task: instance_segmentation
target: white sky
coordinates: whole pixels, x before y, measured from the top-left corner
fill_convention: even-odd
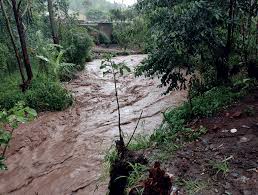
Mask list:
[[[107,1],[119,3],[123,3],[127,5],[132,5],[138,1],[136,0],[109,0]]]

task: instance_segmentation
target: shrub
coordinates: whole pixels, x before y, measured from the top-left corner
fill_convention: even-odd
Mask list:
[[[75,75],[77,67],[75,64],[71,63],[60,63],[58,71],[58,77],[60,80],[61,81],[69,81],[73,79],[74,77],[75,79],[76,73]]]
[[[80,70],[84,69],[84,63],[90,59],[90,51],[93,43],[86,29],[80,27],[76,27],[64,33],[62,37],[62,46],[64,47],[65,51],[64,55],[65,61],[69,63],[73,63],[79,65],[78,68]]]
[[[114,30],[113,34],[114,38],[114,41],[118,43],[120,47],[121,47],[125,50],[128,49],[129,45],[130,45],[131,37],[131,29],[129,25],[130,24],[126,24],[122,23],[123,24],[118,24],[114,26]]]
[[[66,108],[72,104],[72,98],[68,91],[62,87],[60,83],[56,81],[52,81],[51,79],[44,77],[39,77],[36,79],[34,79],[29,89],[26,93],[25,95],[27,104],[32,108],[42,111],[47,110],[53,111],[57,110],[58,111],[62,110]]]
[[[8,110],[1,110],[0,108],[0,148],[4,148],[2,153],[0,155],[0,170],[4,170],[8,169],[4,162],[5,158],[6,151],[12,136],[12,133],[5,128],[7,127],[12,129],[12,131],[18,127],[20,123],[24,123],[33,120],[37,115],[36,111],[27,107],[25,107],[24,102],[18,102],[15,106],[15,107],[7,111]]]
[[[12,77],[2,78],[1,79],[0,98],[0,108],[4,108],[8,110],[15,106],[15,104],[19,101],[25,101],[25,98],[23,94],[19,88],[19,83],[20,85],[18,78],[19,78],[18,75],[14,74]]]
[[[31,84],[28,90],[24,93],[22,93],[18,86],[18,80],[9,78],[5,80],[3,86],[0,90],[0,107],[7,109],[14,107],[16,103],[20,101],[24,101],[26,105],[38,111],[59,111],[64,109],[71,105],[73,101],[71,94],[64,88],[61,85],[58,81],[51,79],[41,75],[41,76],[33,79]]]

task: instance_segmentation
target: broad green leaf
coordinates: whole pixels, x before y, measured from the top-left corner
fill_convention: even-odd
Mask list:
[[[36,55],[36,57],[43,61],[48,62],[49,62],[49,59],[46,57],[40,55]]]

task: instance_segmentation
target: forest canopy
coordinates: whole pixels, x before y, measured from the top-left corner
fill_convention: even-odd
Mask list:
[[[191,0],[178,1],[170,0],[167,1],[163,0],[158,1],[154,0],[141,0],[137,5],[139,12],[143,14],[151,34],[149,38],[153,44],[149,48],[150,54],[143,66],[138,70],[143,72],[148,76],[159,75],[161,78],[162,85],[167,86],[167,93],[173,89],[185,87],[186,81],[184,71],[185,69],[187,74],[196,72],[200,73],[199,81],[207,87],[211,87],[220,83],[227,83],[232,76],[247,69],[250,77],[257,77],[258,43],[258,20],[257,16],[258,8],[256,0],[231,0],[227,1],[223,0],[210,1],[202,0],[195,1]]]

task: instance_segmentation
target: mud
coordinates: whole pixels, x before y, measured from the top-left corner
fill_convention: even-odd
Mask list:
[[[258,195],[258,90],[254,90],[252,94],[222,111],[215,116],[210,118],[204,118],[194,122],[190,125],[193,129],[197,129],[201,126],[205,126],[208,130],[207,134],[198,139],[197,141],[187,144],[174,155],[165,162],[167,170],[177,178],[183,179],[186,181],[194,181],[198,184],[203,183],[204,187],[199,189],[195,187],[195,190],[199,190],[193,194],[204,195],[215,195],[220,194],[224,195],[228,194],[237,195]],[[228,158],[228,172],[224,174],[213,168],[211,162],[219,163],[224,161]],[[179,188],[178,194],[183,195],[190,194],[187,190],[187,187]],[[236,132],[232,131],[229,131],[236,128]]]
[[[76,100],[74,105],[70,108],[62,112],[48,113],[41,113],[37,120],[27,125],[23,125],[15,131],[11,142],[11,146],[8,150],[7,159],[8,171],[0,173],[0,194],[52,195],[57,195],[84,194],[89,195],[93,194],[100,195],[105,194],[107,187],[106,182],[102,185],[94,192],[98,180],[101,174],[101,167],[104,155],[104,151],[110,147],[118,132],[116,107],[112,79],[108,76],[103,78],[102,74],[99,69],[102,60],[95,60],[87,65],[86,70],[80,74],[78,78],[65,86],[72,91]],[[139,131],[149,134],[161,123],[162,117],[161,112],[170,106],[175,106],[182,102],[186,96],[186,92],[173,92],[167,96],[160,96],[164,89],[157,88],[159,81],[142,77],[136,78],[132,75],[127,75],[119,80],[119,93],[121,105],[122,119],[122,127],[126,134],[130,134],[133,130],[142,109],[144,111]],[[146,56],[144,55],[132,55],[130,56],[117,57],[115,60],[120,62],[124,61],[132,68],[139,64]]]

